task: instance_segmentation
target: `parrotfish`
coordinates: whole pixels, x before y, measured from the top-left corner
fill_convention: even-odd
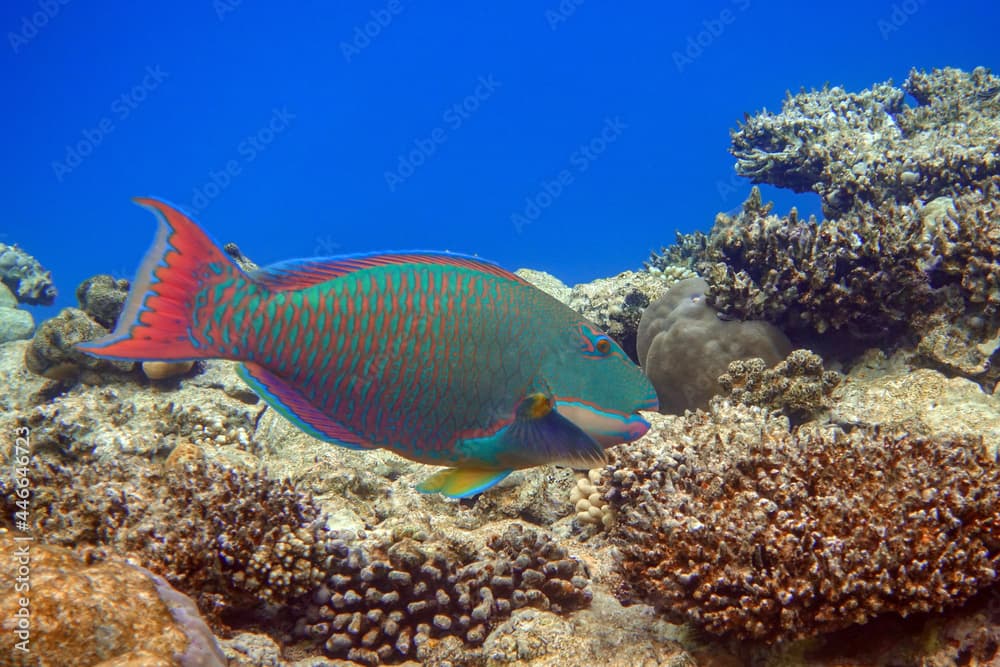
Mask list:
[[[159,232],[141,265],[114,332],[77,348],[96,357],[136,361],[182,361],[216,358],[238,361],[240,376],[268,405],[311,436],[355,450],[388,449],[410,460],[447,467],[418,484],[418,490],[454,497],[469,497],[495,485],[514,470],[552,463],[580,469],[603,465],[606,447],[635,440],[650,428],[638,411],[657,409],[656,393],[644,374],[612,339],[566,305],[512,273],[479,258],[445,252],[396,252],[294,260],[246,273],[198,225],[177,208],[154,198],[135,199],[158,217]]]

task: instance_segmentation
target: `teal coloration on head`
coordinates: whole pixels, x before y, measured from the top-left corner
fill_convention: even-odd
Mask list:
[[[605,447],[632,441],[642,436],[649,428],[648,422],[636,413],[640,410],[656,410],[658,406],[655,390],[641,369],[632,362],[618,344],[592,324],[581,317],[560,332],[561,341],[558,351],[549,357],[542,370],[550,385],[557,402],[557,410]]]

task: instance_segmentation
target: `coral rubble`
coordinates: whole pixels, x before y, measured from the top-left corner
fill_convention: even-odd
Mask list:
[[[620,449],[602,479],[618,518],[612,534],[623,552],[621,598],[652,603],[671,619],[689,622],[712,633],[772,642],[833,631],[891,612],[905,615],[958,605],[998,580],[1000,564],[1000,465],[977,438],[928,438],[858,429],[846,434],[834,428],[788,431],[786,419],[717,399],[709,413],[700,412],[659,424],[640,446]]]

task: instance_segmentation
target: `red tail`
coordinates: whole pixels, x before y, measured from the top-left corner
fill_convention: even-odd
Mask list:
[[[159,220],[159,230],[152,246],[144,258],[114,332],[105,337],[75,346],[81,351],[100,357],[131,361],[154,360],[174,361],[218,357],[219,352],[198,342],[192,334],[195,295],[208,284],[231,278],[234,273],[244,275],[233,261],[207,235],[198,225],[174,207],[153,198],[135,198],[136,202],[154,212]]]

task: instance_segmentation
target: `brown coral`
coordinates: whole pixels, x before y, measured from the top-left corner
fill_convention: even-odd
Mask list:
[[[998,580],[1000,561],[1000,467],[979,442],[969,438],[931,439],[856,431],[848,435],[837,431],[790,434],[785,425],[759,410],[715,401],[712,414],[700,413],[660,425],[639,445],[620,449],[603,477],[618,518],[612,533],[623,551],[621,599],[650,602],[673,620],[690,622],[713,633],[770,641],[833,631],[887,613],[909,614],[957,605]]]
[[[840,381],[841,375],[834,371],[824,371],[822,358],[807,349],[796,349],[770,370],[762,358],[732,361],[726,373],[719,377],[719,382],[734,402],[765,407],[783,412],[794,422],[803,422],[829,407],[830,394]]]
[[[500,535],[493,536],[489,542],[490,553],[470,555],[434,540],[403,537],[393,540],[371,539],[336,551],[327,583],[314,595],[315,602],[299,625],[299,633],[319,640],[328,654],[367,664],[425,658],[425,646],[434,638],[456,636],[471,646],[482,644],[493,625],[509,616],[512,610],[528,606],[560,612],[588,605],[591,597],[586,570],[550,537],[513,525]]]
[[[38,459],[30,473],[35,489],[35,530],[52,543],[74,546],[89,545],[132,556],[196,598],[202,609],[216,616],[228,610],[251,609],[263,603],[281,605],[316,588],[323,579],[327,548],[337,536],[326,530],[319,511],[308,496],[298,493],[290,483],[201,463],[173,466],[164,472],[133,462],[88,463],[71,466],[54,465]],[[15,497],[7,480],[0,480],[0,498],[7,508]]]

